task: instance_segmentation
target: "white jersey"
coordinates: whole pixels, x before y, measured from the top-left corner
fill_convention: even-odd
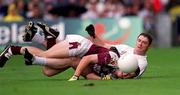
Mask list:
[[[122,56],[125,54],[133,54],[135,55],[138,60],[138,65],[140,69],[140,72],[138,76],[135,77],[138,78],[144,73],[146,69],[148,64],[147,60],[147,56],[145,56],[134,54],[134,49],[134,48],[131,47],[127,45],[121,44],[119,45],[114,45],[112,46],[116,47],[121,57]]]
[[[87,53],[89,49],[93,44],[91,41],[86,38],[79,35],[66,35],[66,36],[65,40],[69,42],[69,55],[72,56],[76,56],[81,57]]]

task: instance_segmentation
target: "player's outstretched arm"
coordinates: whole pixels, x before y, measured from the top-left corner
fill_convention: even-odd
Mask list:
[[[84,56],[81,60],[79,64],[76,69],[75,73],[74,73],[73,77],[70,78],[69,81],[79,80],[78,79],[84,69],[91,63],[97,63],[98,62],[98,58],[97,54],[93,54],[93,55]]]

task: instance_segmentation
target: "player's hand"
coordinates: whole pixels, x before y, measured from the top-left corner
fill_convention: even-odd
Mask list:
[[[79,77],[75,75],[74,75],[67,81],[74,81],[79,80]]]
[[[105,75],[100,79],[105,80],[110,80],[111,79],[110,75]]]
[[[106,74],[101,73],[101,80],[117,80],[119,78],[117,76],[111,73],[104,75]]]
[[[93,25],[91,24],[88,26],[87,26],[85,30],[89,33],[88,34],[94,38],[95,38],[95,29]]]

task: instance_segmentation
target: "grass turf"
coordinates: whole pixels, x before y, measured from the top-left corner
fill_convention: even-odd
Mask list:
[[[180,65],[178,59],[180,55],[180,48],[170,48],[168,49],[154,48],[150,50],[148,54],[149,66],[147,70],[144,74],[141,79],[121,80],[110,80],[106,81],[100,80],[85,80],[82,78],[81,80],[73,82],[68,82],[67,79],[69,79],[73,73],[71,69],[53,77],[47,77],[43,75],[41,71],[42,67],[38,66],[25,66],[23,63],[22,56],[20,56],[12,57],[12,59],[8,61],[4,68],[0,68],[0,95],[57,95],[112,95],[134,95],[132,94],[139,95],[179,95],[180,91]]]

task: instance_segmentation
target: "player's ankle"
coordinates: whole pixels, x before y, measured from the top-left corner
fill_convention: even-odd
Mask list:
[[[74,79],[75,79],[79,80],[79,76],[77,75],[73,75]]]

